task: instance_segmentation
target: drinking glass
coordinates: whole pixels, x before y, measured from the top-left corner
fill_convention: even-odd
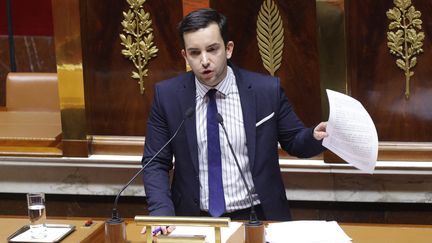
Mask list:
[[[45,201],[45,197],[44,193],[28,193],[27,196],[28,211],[28,215],[30,220],[30,229],[31,237],[36,239],[45,238],[47,234],[46,229],[46,218]]]

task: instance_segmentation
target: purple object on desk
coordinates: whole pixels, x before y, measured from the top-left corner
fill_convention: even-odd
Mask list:
[[[157,227],[156,229],[152,231],[153,236],[154,235],[157,235],[158,233],[162,233],[162,228],[161,227]]]

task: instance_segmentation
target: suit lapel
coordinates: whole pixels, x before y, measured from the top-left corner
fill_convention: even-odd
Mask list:
[[[253,171],[255,155],[256,137],[255,123],[256,121],[256,104],[255,93],[252,85],[250,80],[244,80],[240,70],[234,66],[232,68],[234,72],[236,78],[236,82],[238,87],[243,115],[243,120],[245,129],[249,161],[250,165],[251,171]]]
[[[183,80],[182,86],[180,88],[178,94],[178,99],[179,99],[182,111],[182,114],[185,114],[186,110],[192,107],[195,111],[196,95],[196,91],[194,77],[191,71]],[[190,153],[191,155],[193,167],[196,173],[199,173],[198,160],[197,140],[196,127],[196,115],[194,112],[193,116],[185,120],[185,130]]]

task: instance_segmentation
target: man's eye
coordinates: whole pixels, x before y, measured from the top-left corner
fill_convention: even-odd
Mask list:
[[[191,54],[189,55],[196,56],[200,54],[198,51],[193,51],[189,53]]]
[[[217,50],[217,48],[210,48],[206,51],[211,52],[213,52]]]

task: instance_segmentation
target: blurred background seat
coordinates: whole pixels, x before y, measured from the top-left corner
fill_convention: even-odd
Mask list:
[[[60,111],[60,107],[58,91],[57,73],[12,73],[12,72],[7,75],[6,82],[6,109],[9,111],[47,111],[56,112]]]
[[[58,88],[57,73],[15,73],[7,74],[6,83],[6,108],[0,112],[0,154],[24,155],[61,156],[61,136],[62,132]]]

